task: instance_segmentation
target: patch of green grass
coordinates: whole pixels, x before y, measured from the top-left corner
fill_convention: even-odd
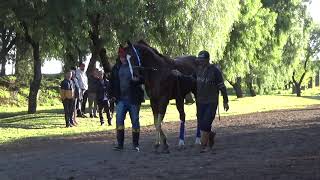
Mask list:
[[[69,128],[65,128],[64,119],[62,108],[62,104],[54,106],[43,106],[38,108],[38,113],[31,115],[26,113],[26,107],[14,107],[10,108],[6,107],[0,107],[0,144],[5,144],[29,138],[39,137],[48,138],[56,136],[70,136],[78,134],[111,130],[115,128],[115,117],[113,120],[113,126],[110,127],[106,126],[100,126],[98,118],[92,119],[91,118],[79,119],[80,123],[78,127]],[[291,95],[280,96],[274,95],[268,96],[246,97],[245,98],[237,99],[233,96],[229,96],[230,102],[230,109],[228,112],[224,112],[223,108],[221,102],[219,106],[220,110],[221,116],[225,116],[232,115],[249,113],[266,111],[280,109],[303,108],[311,105],[320,104],[320,97],[316,96],[298,97]],[[140,115],[141,119],[140,121],[142,126],[151,125],[153,124],[153,116],[148,100],[142,105]],[[167,109],[167,112],[165,118],[165,122],[174,121],[179,121],[179,114],[175,107],[175,102],[171,101]],[[185,105],[186,119],[188,120],[192,120],[196,119],[196,107],[194,103],[193,105]],[[125,123],[126,127],[131,127],[130,120],[128,116]]]

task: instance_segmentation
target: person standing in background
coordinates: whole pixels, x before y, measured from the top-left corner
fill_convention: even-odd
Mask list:
[[[73,83],[71,79],[72,75],[72,73],[73,72],[69,71],[65,74],[65,77],[63,81],[61,82],[60,87],[60,96],[63,104],[65,117],[66,127],[71,127],[75,125],[72,118],[74,109],[74,87]]]
[[[81,106],[82,96],[81,89],[79,85],[79,82],[76,76],[76,68],[72,68],[71,70],[72,74],[72,78],[71,79],[73,83],[74,91],[74,102],[73,117],[73,121],[76,126],[78,124],[76,116],[78,115],[76,114],[78,110],[79,110]]]
[[[107,119],[108,121],[108,125],[111,126],[111,122],[113,114],[113,110],[111,106],[112,103],[113,105],[113,102],[111,102],[109,91],[110,91],[110,84],[108,80],[106,79],[104,74],[103,71],[99,71],[98,75],[99,79],[99,83],[97,89],[97,96],[96,94],[97,99],[98,109],[101,126],[102,125],[104,124],[103,111],[106,112]]]
[[[79,106],[79,110],[77,112],[77,116],[80,117],[86,118],[85,113],[85,108],[88,95],[87,93],[88,87],[88,79],[86,74],[85,65],[84,63],[81,63],[79,68],[77,69],[76,70],[76,77],[77,77],[81,93],[82,100],[80,100],[80,102],[81,106]]]
[[[96,98],[97,93],[97,89],[99,82],[98,74],[98,70],[97,69],[93,69],[88,78],[88,91],[87,89],[88,94],[89,110],[90,119],[91,118],[97,118],[97,113],[96,115],[97,109],[97,96]]]

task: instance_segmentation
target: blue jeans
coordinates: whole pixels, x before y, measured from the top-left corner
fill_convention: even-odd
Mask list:
[[[126,100],[121,100],[117,103],[116,108],[116,121],[117,129],[123,129],[124,127],[124,121],[126,117],[127,112],[129,112],[130,117],[133,131],[134,130],[139,130],[140,128],[139,117],[140,105],[132,104],[131,104]]]
[[[210,132],[212,127],[212,124],[216,114],[217,106],[219,104],[215,103],[209,103],[207,104],[197,103],[197,118],[200,128],[201,131]]]

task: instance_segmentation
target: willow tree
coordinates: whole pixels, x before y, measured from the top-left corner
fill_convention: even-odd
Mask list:
[[[308,74],[313,75],[311,71],[312,67],[312,60],[316,58],[320,52],[320,30],[319,26],[316,26],[312,27],[312,24],[310,25],[311,21],[304,23],[304,33],[303,31],[301,38],[300,36],[301,41],[297,44],[293,44],[297,46],[298,47],[291,49],[294,50],[290,53],[296,54],[297,63],[295,68],[292,74],[292,80],[295,90],[296,95],[299,97],[301,96],[301,86],[308,76]]]
[[[239,0],[215,1],[206,0],[194,1],[193,0],[181,1],[158,0],[156,1],[147,1],[146,8],[144,15],[145,27],[147,36],[150,42],[162,52],[171,56],[175,56],[192,54],[196,54],[201,50],[205,49],[211,52],[212,61],[217,61],[217,58],[221,57],[222,52],[226,42],[233,23],[237,17],[239,10]]]
[[[260,0],[250,0],[248,1],[241,1],[241,7],[239,20],[234,24],[227,47],[225,49],[223,59],[218,63],[220,63],[225,74],[227,80],[233,87],[235,91],[238,98],[243,97],[243,92],[241,88],[241,81],[245,77],[251,95],[254,96],[255,92],[253,88],[253,79],[255,72],[261,64],[265,63],[266,59],[258,59],[259,50],[261,50],[269,39],[275,23],[276,14],[269,11],[269,9],[263,7]]]

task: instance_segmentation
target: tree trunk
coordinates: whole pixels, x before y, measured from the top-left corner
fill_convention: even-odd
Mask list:
[[[5,73],[5,69],[6,71],[5,66],[7,61],[6,60],[5,54],[2,52],[0,52],[1,67],[0,77],[1,76],[5,76],[6,74]]]
[[[313,88],[313,78],[311,76],[308,84],[308,88]]]
[[[295,83],[295,91],[297,95],[297,97],[301,97],[301,84],[297,83]]]
[[[76,59],[73,53],[72,55],[72,50],[71,52],[70,48],[66,48],[65,56],[64,69],[65,72],[69,70],[73,67],[77,67],[78,64],[77,59],[77,57]]]
[[[246,84],[249,90],[251,96],[254,97],[256,96],[256,93],[253,86],[253,79],[251,75],[249,73],[246,78]]]
[[[228,81],[232,86],[236,94],[237,98],[243,98],[243,93],[241,85],[241,77],[237,77],[236,80],[236,82],[234,83],[230,81]]]
[[[100,37],[99,32],[100,18],[100,14],[95,14],[97,15],[89,16],[89,17],[91,28],[91,29],[89,32],[92,43],[91,52],[92,56],[91,56],[87,71],[87,75],[88,73],[89,75],[96,66],[97,59],[99,58],[99,55],[102,48],[102,40]]]
[[[16,48],[16,57],[15,70],[15,74],[18,84],[29,85],[30,80],[31,76],[31,66],[32,62],[30,62],[31,60],[31,52],[29,46],[29,44],[20,36],[17,37]]]
[[[92,54],[90,59],[87,71],[87,74],[90,74],[95,67],[96,69],[96,64],[98,57],[99,59],[99,54],[100,48],[99,48],[95,46],[93,48],[92,46],[91,54]]]
[[[34,67],[34,74],[33,79],[30,85],[29,99],[28,106],[28,113],[31,114],[35,113],[37,108],[37,100],[38,90],[39,92],[42,77],[41,70],[41,65],[40,54],[39,43],[33,43],[32,47],[33,49]]]
[[[112,69],[107,57],[106,53],[106,49],[104,48],[103,47],[100,51],[99,55],[100,57],[100,61],[104,70],[104,72],[111,72],[111,68]]]
[[[305,71],[301,77],[299,83],[297,80],[296,82],[295,76],[295,72],[293,72],[292,79],[294,87],[293,87],[297,96],[297,97],[301,97],[301,84],[305,75],[306,72]]]
[[[37,102],[38,90],[39,92],[42,77],[41,68],[40,52],[40,48],[39,41],[34,41],[31,37],[29,33],[27,24],[25,22],[21,22],[22,25],[24,30],[24,35],[26,42],[27,42],[32,46],[33,54],[33,62],[34,60],[33,67],[33,79],[30,84],[30,88],[28,100],[28,112],[29,114],[33,114],[36,112],[37,106]]]
[[[16,40],[16,36],[12,27],[10,28],[6,28],[5,26],[1,26],[1,49],[0,53],[1,67],[0,76],[5,76],[5,66],[7,62],[7,61],[6,57],[11,49],[15,44]]]

